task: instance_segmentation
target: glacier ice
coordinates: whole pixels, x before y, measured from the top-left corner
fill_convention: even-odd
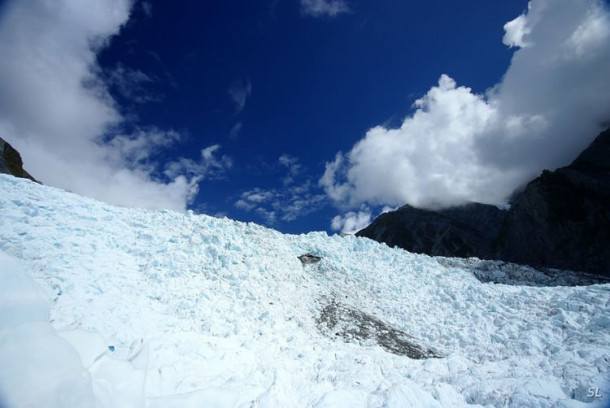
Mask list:
[[[6,406],[23,406],[29,397],[63,402],[44,406],[147,407],[310,407],[499,406],[562,407],[604,406],[610,399],[610,330],[610,283],[581,286],[546,285],[543,276],[506,265],[484,264],[489,280],[477,278],[476,260],[449,260],[408,253],[363,238],[331,236],[318,231],[304,235],[286,235],[257,225],[193,214],[116,207],[24,180],[0,174],[0,342],[0,391]],[[347,342],[320,332],[318,319],[331,298],[345,307],[373,317],[414,338],[419,345],[442,351],[442,358],[415,359],[390,353],[373,341]],[[321,258],[317,263],[302,265],[297,256],[310,253]],[[523,283],[538,279],[538,286]]]

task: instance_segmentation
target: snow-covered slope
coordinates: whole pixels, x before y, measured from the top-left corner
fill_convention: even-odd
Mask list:
[[[197,215],[120,208],[0,174],[0,394],[5,406],[94,407],[439,407],[477,405],[485,406],[562,407],[604,406],[610,399],[610,284],[574,287],[510,285],[480,282],[467,261],[446,261],[387,247],[364,238],[331,236],[321,232],[292,237],[255,225]],[[412,336],[414,343],[442,354],[441,358],[415,359],[391,353],[372,340],[347,339],[321,323],[321,312],[334,303],[361,312]],[[321,262],[303,266],[297,257],[308,252],[322,257]],[[506,274],[506,266],[499,272],[486,264],[489,274]]]

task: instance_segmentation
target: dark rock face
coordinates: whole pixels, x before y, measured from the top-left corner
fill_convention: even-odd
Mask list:
[[[544,171],[541,176],[529,183],[524,191],[515,199],[499,232],[496,248],[498,258],[507,261],[537,266],[584,271],[606,275],[610,275],[610,130],[606,130],[570,165],[552,172]]]
[[[391,213],[382,214],[371,225],[355,234],[418,253],[424,253],[435,256],[460,257],[476,257],[484,259],[494,259],[540,267],[575,270],[610,276],[610,129],[599,135],[591,145],[570,165],[552,172],[547,170],[526,186],[524,190],[514,196],[509,211],[500,210],[492,206],[474,203],[440,211],[419,210],[407,205]]]
[[[22,159],[18,151],[16,150],[9,144],[0,138],[0,173],[10,174],[16,177],[25,178],[37,182],[28,172],[23,169],[23,164]]]
[[[371,225],[360,231],[355,235],[367,237],[386,244],[392,247],[396,246],[417,253],[423,253],[435,256],[448,256],[488,258],[493,254],[493,244],[506,211],[501,210],[494,206],[476,203],[471,203],[466,205],[438,211],[423,210],[406,205],[395,211],[380,215]]]
[[[339,337],[346,342],[367,343],[377,344],[390,353],[415,359],[440,358],[442,354],[432,349],[421,346],[415,343],[413,336],[395,328],[368,314],[333,301],[322,310],[318,323],[319,327],[323,333],[330,336]]]

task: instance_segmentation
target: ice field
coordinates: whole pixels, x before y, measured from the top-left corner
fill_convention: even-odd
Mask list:
[[[605,407],[610,401],[610,284],[562,286],[575,281],[555,279],[529,268],[490,262],[429,257],[391,248],[364,238],[332,236],[317,232],[299,236],[287,235],[256,225],[188,213],[121,208],[9,176],[0,177],[0,407],[459,407],[463,406],[526,407]],[[415,345],[437,354],[415,359],[391,351],[382,342],[382,323]],[[321,258],[320,262],[303,265],[297,257],[309,253]],[[368,316],[368,327],[361,327],[363,316]]]

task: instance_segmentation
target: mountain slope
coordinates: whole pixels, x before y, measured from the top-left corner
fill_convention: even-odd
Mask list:
[[[366,237],[379,242],[383,242],[392,247],[400,247],[416,253],[421,253],[436,256],[451,256],[489,258],[493,253],[493,245],[502,221],[506,212],[494,206],[476,203],[472,203],[465,206],[436,211],[419,209],[406,205],[395,211],[382,214],[369,226],[357,232],[357,236]]]
[[[478,271],[471,261],[438,259],[390,248],[367,239],[313,233],[297,236],[286,235],[252,224],[168,211],[150,211],[115,207],[13,177],[0,174],[0,263],[0,396],[0,406],[95,407],[346,407],[548,406],[581,407],[588,401],[602,407],[610,393],[610,285],[548,287],[546,278],[528,269],[491,262]],[[394,353],[382,344],[384,330],[433,353],[427,359]],[[483,283],[476,276],[499,277],[508,270],[530,281],[531,286]],[[322,260],[304,265],[297,258],[305,253],[319,256]],[[596,390],[603,398],[590,397],[590,389]]]
[[[528,184],[526,188],[514,201],[500,231],[497,244],[497,258],[513,262],[557,268],[579,270],[598,273],[610,276],[610,129],[598,136],[592,144],[570,165],[552,172],[546,171],[539,177]]]

